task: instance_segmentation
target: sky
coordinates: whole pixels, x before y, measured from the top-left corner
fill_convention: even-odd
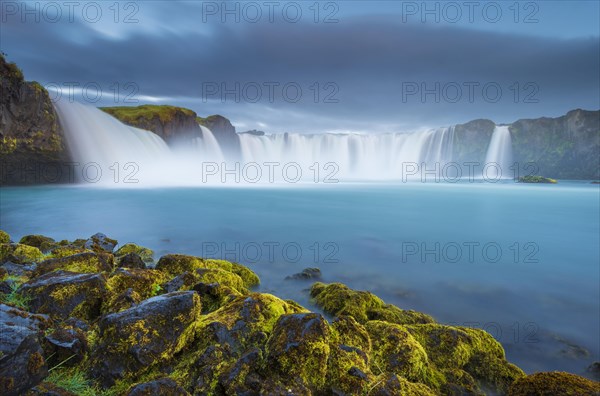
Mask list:
[[[127,106],[143,104],[168,104],[190,108],[202,116],[218,113],[230,119],[239,131],[257,129],[272,133],[358,132],[362,133],[407,132],[457,124],[482,117],[504,124],[522,118],[555,117],[577,108],[600,110],[600,2],[596,1],[320,1],[94,1],[0,1],[0,50],[23,69],[26,79],[38,81],[48,88],[54,101],[78,101],[97,106]]]

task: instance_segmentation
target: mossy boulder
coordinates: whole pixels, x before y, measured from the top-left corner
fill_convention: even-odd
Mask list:
[[[519,379],[512,384],[508,392],[508,396],[596,396],[600,394],[600,383],[584,378],[580,376],[564,372],[540,372]]]
[[[92,353],[93,369],[94,375],[98,377],[104,386],[113,386],[117,380],[129,378],[140,373],[154,365],[172,359],[174,355],[193,341],[201,312],[201,303],[197,293],[191,292],[176,292],[153,297],[144,301],[132,308],[104,316],[99,323],[99,343]]]
[[[248,268],[236,263],[222,260],[205,259],[193,256],[176,254],[162,256],[156,265],[156,269],[163,271],[174,277],[185,272],[192,272],[197,269],[219,269],[231,272],[237,275],[242,279],[244,287],[251,288],[259,284],[260,280],[256,274]]]
[[[130,301],[136,303],[151,297],[162,294],[163,290],[161,286],[167,279],[167,276],[161,271],[150,269],[139,269],[119,268],[110,276],[107,282],[109,297],[104,301],[103,312],[117,312],[123,309],[130,308],[130,305],[122,304],[124,300],[123,295],[125,293],[131,297]]]
[[[532,175],[527,175],[529,176],[525,176],[519,177],[518,182],[523,183],[548,184],[555,184],[558,182],[554,179],[548,178],[542,176]]]
[[[24,264],[37,262],[41,261],[44,257],[44,255],[38,248],[27,245],[21,244],[13,244],[7,243],[5,244],[0,244],[0,263],[4,263],[8,261],[18,264]]]
[[[120,258],[128,254],[133,253],[137,254],[145,263],[154,263],[154,253],[151,249],[140,246],[133,243],[127,243],[119,248],[115,253],[115,257]]]
[[[118,242],[117,240],[109,238],[109,237],[102,233],[96,233],[89,238],[84,244],[84,248],[98,252],[112,253]]]
[[[34,276],[38,276],[58,270],[81,273],[110,273],[114,267],[114,259],[111,254],[103,253],[86,252],[59,258],[52,258],[42,261],[37,267],[34,273]]]
[[[107,293],[105,277],[101,274],[89,273],[77,273],[60,270],[37,277],[22,285],[19,291],[32,299],[29,304],[32,312],[47,314],[55,318],[64,320],[71,316],[87,320],[93,320],[99,316],[101,305]]]
[[[52,249],[58,246],[55,240],[49,237],[41,235],[27,235],[22,237],[19,243],[37,248],[44,253],[48,253]]]
[[[368,395],[371,396],[435,396],[439,394],[433,391],[425,385],[411,382],[400,376],[390,373],[385,373],[380,375],[375,379],[374,384],[369,390]]]
[[[461,389],[461,392],[474,392],[489,391],[497,393],[506,393],[510,385],[516,380],[524,376],[523,371],[506,361],[503,348],[490,334],[480,329],[449,326],[438,324],[417,325],[405,326],[408,330],[419,343],[423,346],[430,360],[435,366],[437,370],[445,375],[446,379],[444,389]]]
[[[46,353],[49,357],[48,359],[51,365],[55,366],[60,364],[62,368],[79,364],[85,357],[89,350],[87,338],[84,332],[76,327],[64,324],[59,327],[54,329],[46,334],[43,340]]]
[[[2,230],[0,230],[0,244],[6,244],[10,243],[10,235],[6,232]]]
[[[381,321],[369,321],[364,325],[372,340],[371,369],[374,371],[381,370],[401,376],[412,382],[418,382],[426,384],[438,389],[443,381],[443,377],[435,368],[431,363],[424,348],[411,334],[404,326]]]
[[[138,254],[134,253],[129,253],[124,255],[117,258],[117,263],[118,267],[125,268],[142,269],[146,268],[146,264],[143,260]]]
[[[152,396],[156,395],[181,396],[189,396],[190,394],[181,387],[174,381],[167,377],[157,379],[152,381],[132,386],[130,390],[125,394],[128,396]]]
[[[283,383],[290,381],[290,385],[299,382],[304,386],[314,391],[318,391],[324,389],[327,372],[327,366],[330,354],[330,347],[329,342],[330,334],[329,325],[322,315],[315,313],[300,313],[296,314],[289,314],[280,316],[274,327],[267,344],[267,364],[272,375],[279,375]]]
[[[383,320],[393,323],[402,324],[431,323],[435,321],[428,315],[418,312],[410,310],[403,310],[393,305],[384,303],[380,298],[369,292],[365,291],[355,291],[340,283],[325,284],[317,281],[311,288],[311,296],[316,304],[320,307],[327,313],[335,316],[346,315],[352,316],[360,323],[364,323],[370,320]]]
[[[82,253],[91,252],[91,250],[86,249],[83,247],[70,244],[63,244],[65,245],[60,245],[52,249],[49,254],[47,258],[61,258],[70,256]]]
[[[0,383],[0,388],[2,395],[13,396],[18,396],[37,384],[47,375],[48,369],[44,354],[39,338],[48,325],[47,319],[6,305],[0,304]]]

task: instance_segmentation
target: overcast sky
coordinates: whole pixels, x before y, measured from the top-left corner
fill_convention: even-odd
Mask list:
[[[259,129],[269,132],[302,132],[352,131],[369,133],[416,130],[459,123],[478,118],[489,118],[499,123],[543,116],[559,116],[574,108],[600,109],[600,80],[599,1],[523,1],[471,2],[335,1],[257,2],[148,1],[96,2],[25,2],[1,1],[0,49],[23,69],[27,80],[37,80],[55,92],[58,86],[63,93],[54,92],[55,100],[69,100],[69,86],[88,88],[86,97],[76,88],[77,100],[99,105],[171,104],[191,108],[202,116],[218,113],[230,118],[239,131]]]

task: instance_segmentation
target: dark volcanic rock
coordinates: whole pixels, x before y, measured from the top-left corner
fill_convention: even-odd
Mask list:
[[[69,181],[68,169],[65,164],[69,157],[58,118],[47,91],[39,84],[35,82],[25,82],[22,73],[14,63],[7,63],[4,56],[0,53],[0,152],[2,159],[0,170],[0,184],[33,184]]]
[[[59,270],[37,277],[21,286],[20,292],[31,297],[30,307],[34,312],[48,314],[53,317],[64,319],[73,316],[87,320],[94,320],[100,313],[100,308],[106,293],[106,284],[104,276],[100,274],[81,274]]]
[[[0,387],[3,396],[15,396],[23,394],[26,390],[38,384],[48,373],[48,369],[38,337],[47,326],[46,318],[38,315],[33,315],[0,303]]]
[[[76,364],[82,361],[88,351],[88,344],[85,336],[83,332],[75,328],[59,328],[44,337],[46,351],[52,356],[52,361],[55,365],[59,364],[67,366]]]
[[[495,128],[495,122],[485,119],[478,119],[462,124],[456,125],[454,131],[453,154],[453,161],[462,164],[466,162],[475,162],[484,163],[490,140]]]
[[[220,147],[226,155],[235,158],[239,156],[241,152],[239,137],[235,130],[235,128],[228,119],[220,115],[212,115],[205,118],[198,117],[197,120],[199,124],[204,126],[211,130],[211,131],[219,143]]]
[[[301,280],[320,279],[321,277],[321,272],[319,268],[306,268],[301,271],[301,272],[288,276],[286,276],[285,280]]]
[[[128,253],[118,258],[118,267],[127,268],[143,269],[147,267],[146,266],[143,260],[138,254],[134,253]]]
[[[94,375],[98,376],[103,384],[109,386],[113,385],[116,380],[124,378],[132,374],[138,374],[140,370],[147,368],[157,363],[171,359],[173,355],[181,350],[193,339],[196,324],[201,312],[200,298],[193,292],[175,292],[151,298],[132,308],[117,313],[106,315],[100,322],[100,342],[92,354],[94,365]]]
[[[115,247],[118,243],[117,241],[108,237],[102,233],[97,233],[92,236],[85,242],[84,247],[91,250],[103,252],[112,253]]]
[[[169,378],[161,378],[156,380],[136,385],[127,393],[127,396],[187,396],[190,394],[179,386],[176,382]]]

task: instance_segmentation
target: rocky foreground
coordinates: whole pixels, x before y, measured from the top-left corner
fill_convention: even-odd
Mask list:
[[[483,330],[438,324],[427,314],[397,308],[368,292],[352,290],[341,284],[314,283],[310,290],[315,305],[334,318],[332,322],[290,300],[251,290],[260,283],[256,273],[237,263],[175,254],[163,256],[154,264],[152,250],[131,244],[118,247],[117,242],[99,233],[88,239],[55,242],[52,238],[34,235],[23,237],[19,243],[12,243],[8,234],[0,231],[0,393],[5,396],[18,395],[337,395],[598,395],[600,384],[572,374],[557,372],[528,375],[505,359],[503,347]]]

